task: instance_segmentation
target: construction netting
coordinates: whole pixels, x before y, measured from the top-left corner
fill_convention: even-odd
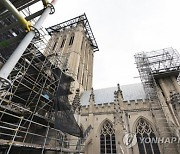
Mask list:
[[[0,88],[0,154],[3,147],[7,152],[7,148],[18,151],[19,154],[31,149],[42,150],[43,154],[44,149],[54,151],[58,150],[63,147],[68,148],[60,143],[61,140],[57,134],[67,135],[66,133],[76,136],[81,136],[82,133],[73,115],[69,102],[68,97],[71,93],[70,87],[73,80],[73,77],[63,70],[58,64],[62,64],[63,58],[58,57],[57,54],[52,55],[51,48],[47,47],[49,37],[43,32],[43,28],[41,26],[39,37],[34,37],[33,39],[26,49],[25,48],[23,54],[7,78],[12,83]],[[4,65],[14,51],[23,39],[27,33],[25,29],[11,13],[6,10],[0,2],[0,68]],[[27,21],[34,23],[44,10],[44,7],[42,10],[35,12],[31,12],[29,7],[40,0],[10,0],[23,15]],[[49,51],[50,55],[44,54],[45,49]],[[11,142],[11,146],[9,146],[9,141]],[[17,153],[12,151],[9,153]]]
[[[76,121],[74,115],[73,116],[73,111],[70,104],[68,103],[68,99],[67,94],[69,93],[70,85],[70,78],[69,81],[64,79],[66,79],[69,77],[67,76],[58,69],[54,69],[53,73],[54,73],[55,78],[61,78],[64,80],[60,80],[58,84],[58,87],[56,92],[55,105],[55,128],[74,136],[81,137],[83,136],[83,133]]]

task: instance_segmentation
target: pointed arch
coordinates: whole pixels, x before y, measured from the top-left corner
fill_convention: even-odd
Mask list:
[[[66,40],[66,35],[64,35],[62,39],[61,45],[60,48],[63,48],[65,44]]]
[[[160,151],[158,145],[155,141],[156,141],[156,137],[152,126],[145,118],[140,117],[136,123],[136,131],[135,129],[137,140],[139,152],[139,154],[160,154]]]
[[[151,126],[154,132],[155,132],[155,128],[152,122],[147,118],[143,116],[139,116],[135,121],[133,125],[133,130],[131,131],[136,132],[136,128],[139,120],[142,119],[143,119],[148,122]]]
[[[116,147],[115,132],[112,122],[109,122],[111,121],[106,119],[102,124],[100,128],[101,128],[100,131],[100,153],[103,154],[112,154],[116,153]]]
[[[100,123],[98,130],[99,134],[101,132],[101,128],[102,128],[104,123],[107,121],[109,121],[113,126],[113,123],[110,119],[106,118]]]
[[[74,41],[75,33],[74,32],[70,35],[69,46],[71,46],[72,45]]]

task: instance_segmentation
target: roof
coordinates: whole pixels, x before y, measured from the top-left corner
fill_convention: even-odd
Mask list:
[[[146,95],[144,91],[143,86],[141,83],[137,83],[135,84],[123,85],[119,87],[121,88],[124,100],[125,101],[135,100],[140,99],[145,99],[146,97]],[[95,100],[95,104],[100,104],[113,102],[114,100],[114,91],[117,91],[117,87],[109,87],[111,88],[106,88],[102,89],[94,90]],[[85,91],[82,95],[80,101],[82,105],[88,105],[89,103],[89,99],[91,92],[91,90],[87,91]]]

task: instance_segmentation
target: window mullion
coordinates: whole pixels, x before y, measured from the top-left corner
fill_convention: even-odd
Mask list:
[[[146,147],[145,143],[143,141],[143,145],[145,153],[146,154],[147,154]]]
[[[154,152],[154,149],[152,145],[152,142],[150,142],[150,143],[152,154],[156,154]],[[151,138],[150,135],[149,137]]]
[[[113,150],[112,143],[112,135],[110,135],[110,142],[111,150],[111,154],[113,154]]]
[[[104,136],[105,138],[104,142],[105,146],[105,154],[107,154],[107,153],[106,149],[107,151],[106,144],[106,135]]]

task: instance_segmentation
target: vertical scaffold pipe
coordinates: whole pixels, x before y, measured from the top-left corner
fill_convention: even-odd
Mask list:
[[[32,31],[29,31],[23,39],[18,46],[14,51],[7,61],[3,66],[0,71],[0,77],[1,81],[3,79],[7,80],[7,78],[13,69],[24,52],[32,40],[35,35],[35,32],[31,30]],[[51,12],[51,8],[49,7],[47,7],[42,14],[36,23],[35,22],[34,28],[38,30],[40,29],[43,23],[47,17]],[[55,0],[54,2],[53,0],[51,4],[53,5],[55,4]],[[0,84],[0,85],[1,86],[3,83]]]

